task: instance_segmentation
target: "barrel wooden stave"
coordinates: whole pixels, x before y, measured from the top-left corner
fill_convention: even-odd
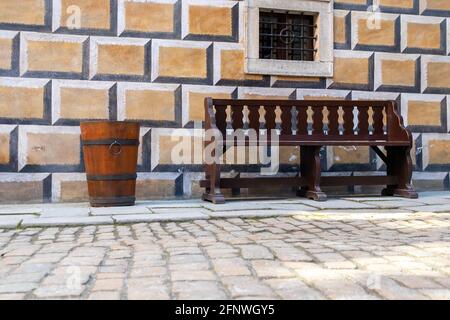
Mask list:
[[[84,146],[84,155],[85,163],[90,163],[89,168],[87,165],[85,170],[87,175],[99,175],[120,174],[133,174],[136,172],[137,164],[137,152],[135,152],[137,147],[133,146],[122,146],[122,155],[118,156],[112,156],[109,150],[109,145],[93,145],[91,146]]]
[[[125,206],[134,205],[135,201],[136,179],[138,149],[140,128],[138,123],[126,122],[104,121],[106,122],[88,122],[80,124],[82,134],[83,148],[90,200],[92,206]],[[118,142],[124,144],[119,147]],[[112,145],[111,142],[117,142]],[[132,143],[132,146],[126,143]]]

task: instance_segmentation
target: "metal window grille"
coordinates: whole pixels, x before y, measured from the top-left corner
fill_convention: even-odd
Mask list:
[[[272,12],[260,11],[259,40],[260,59],[294,60],[305,61],[314,61],[316,52],[315,46],[317,41],[316,32],[317,26],[315,16],[310,14],[298,13],[295,14],[287,13]]]

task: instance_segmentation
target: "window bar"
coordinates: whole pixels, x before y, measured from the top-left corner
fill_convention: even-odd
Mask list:
[[[293,15],[288,12],[284,14],[273,13],[262,13],[260,23],[260,51],[262,58],[267,59],[300,60],[314,60],[314,56],[317,51],[314,47],[318,37],[315,33],[316,26],[313,16],[302,14]]]
[[[274,37],[270,37],[270,47],[274,47]],[[273,35],[274,31],[274,25],[272,24],[270,24],[270,31]],[[270,55],[271,59],[274,59],[274,53],[272,49],[270,49]]]

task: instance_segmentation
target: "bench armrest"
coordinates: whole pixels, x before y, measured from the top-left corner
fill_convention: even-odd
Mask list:
[[[398,106],[396,101],[390,101],[387,107],[387,121],[388,141],[408,141],[412,144],[412,135],[408,129],[404,126],[403,119],[399,112]]]
[[[213,100],[211,97],[207,97],[204,101],[205,117],[205,130],[212,129],[217,129],[215,115],[213,108]]]

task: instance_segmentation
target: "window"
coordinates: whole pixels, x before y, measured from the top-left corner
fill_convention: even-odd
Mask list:
[[[247,73],[252,74],[297,76],[328,77],[333,76],[333,17],[332,0],[279,0],[275,1],[263,0],[246,0],[247,6],[246,59],[245,69]]]
[[[288,12],[282,13],[260,11],[259,30],[259,59],[266,59],[290,60],[307,61],[314,61],[317,50],[315,46],[317,38],[315,33],[317,28],[314,15],[307,15],[302,13],[298,14],[292,14]]]

